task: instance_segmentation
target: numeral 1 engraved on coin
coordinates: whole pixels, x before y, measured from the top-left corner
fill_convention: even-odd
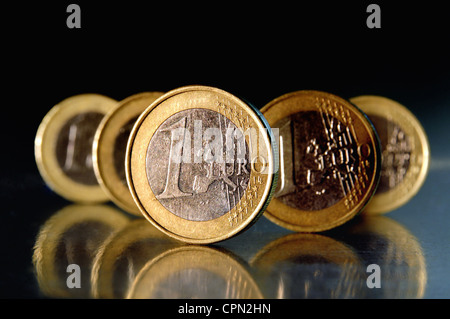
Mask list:
[[[127,178],[133,198],[143,214],[149,221],[164,232],[180,240],[192,243],[211,243],[231,237],[245,229],[261,214],[271,197],[275,186],[276,176],[275,144],[271,130],[257,109],[228,93],[215,88],[196,86],[177,89],[169,92],[148,108],[141,116],[133,130],[127,150]]]
[[[92,148],[94,137],[96,130],[104,116],[104,115],[97,112],[88,112],[77,115],[71,119],[63,126],[57,139],[56,150],[58,161],[65,174],[80,183],[88,185],[97,185],[98,183],[93,169],[92,152]]]
[[[46,183],[57,193],[67,199],[76,202],[91,203],[108,201],[108,197],[99,184],[93,166],[93,146],[95,133],[105,115],[117,105],[117,101],[105,96],[96,94],[81,94],[67,98],[56,105],[49,111],[42,121],[38,129],[35,140],[35,158],[40,173]]]
[[[183,150],[183,146],[185,141],[185,134],[183,134],[183,138],[179,144],[175,145],[174,141],[175,133],[174,133],[177,128],[186,129],[186,117],[184,117],[174,124],[160,131],[169,132],[171,137],[169,157],[167,167],[167,177],[165,186],[164,191],[160,194],[155,196],[160,199],[167,199],[176,197],[191,196],[193,194],[182,192],[179,188],[179,183],[181,164],[180,160],[176,160],[176,158],[181,159]]]
[[[239,130],[231,121],[219,113],[202,109],[191,109],[174,114],[162,124],[150,142],[147,154],[147,174],[149,178],[150,187],[154,190],[156,197],[164,206],[180,217],[197,220],[207,220],[218,217],[235,207],[239,201],[246,188],[250,169],[247,150],[242,134],[236,134]],[[157,166],[166,173],[156,175],[154,171]],[[163,147],[168,144],[169,148],[155,153],[156,148]],[[199,204],[204,207],[200,215],[196,210]],[[235,152],[239,145],[244,151]],[[201,141],[191,141],[193,136]]]

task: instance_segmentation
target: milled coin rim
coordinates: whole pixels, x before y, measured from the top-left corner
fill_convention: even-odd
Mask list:
[[[419,161],[417,170],[408,169],[401,183],[392,189],[380,194],[375,193],[369,204],[364,208],[364,213],[371,214],[384,214],[392,211],[404,205],[412,199],[419,191],[425,182],[429,167],[430,157],[430,147],[426,133],[420,122],[410,110],[398,102],[385,97],[373,95],[362,95],[350,99],[350,102],[356,105],[361,109],[369,116],[374,115],[386,118],[388,112],[392,118],[388,120],[398,124],[406,134],[412,138],[415,146],[412,158],[421,157]]]
[[[350,210],[345,208],[345,204],[346,197],[334,205],[325,209],[316,211],[305,211],[286,205],[276,198],[272,198],[264,214],[265,217],[274,223],[290,230],[302,232],[321,232],[332,229],[341,225],[348,221],[361,212],[370,200],[378,184],[380,173],[381,155],[379,140],[371,122],[365,114],[357,107],[346,100],[333,94],[325,92],[312,90],[301,90],[288,93],[276,98],[265,105],[261,111],[272,128],[280,120],[286,117],[294,114],[301,110],[316,109],[311,106],[305,109],[303,105],[299,107],[299,105],[293,102],[289,107],[281,102],[291,99],[295,99],[304,97],[309,98],[317,97],[326,98],[340,103],[347,106],[352,113],[358,117],[357,125],[363,128],[374,149],[374,164],[375,166],[370,185],[362,199]]]
[[[70,201],[85,203],[98,203],[107,201],[109,198],[99,184],[95,185],[86,185],[75,181],[68,177],[59,166],[55,151],[58,136],[62,127],[73,117],[84,112],[98,112],[106,115],[110,110],[116,106],[117,101],[109,97],[103,95],[90,93],[72,96],[67,98],[56,105],[47,113],[38,128],[35,140],[35,158],[38,170],[47,185],[56,193]]]
[[[133,118],[138,118],[145,109],[158,98],[164,94],[163,92],[143,92],[132,95],[118,103],[118,105],[105,116],[101,122],[96,132],[93,145],[93,157],[94,171],[98,181],[103,190],[116,205],[128,212],[137,216],[143,216],[135,203],[128,188],[128,184],[124,185],[118,175],[114,165],[114,144],[118,134],[119,130]],[[124,159],[126,154],[124,153]]]
[[[221,241],[234,236],[250,226],[259,217],[269,201],[275,187],[277,172],[273,173],[278,155],[274,156],[276,149],[271,129],[267,126],[265,121],[261,120],[262,114],[250,104],[227,92],[217,88],[205,86],[186,86],[168,92],[153,103],[141,115],[137,121],[130,135],[127,148],[126,165],[126,172],[128,184],[132,195],[138,207],[146,218],[156,227],[168,235],[184,242],[200,244],[207,244]],[[249,180],[260,180],[265,187],[257,191],[257,205],[245,216],[240,215],[241,219],[231,220],[232,214],[237,214],[236,209],[242,202],[250,187],[247,188],[237,205],[228,212],[217,218],[206,221],[192,221],[177,216],[168,210],[157,200],[148,183],[145,166],[145,155],[151,138],[161,124],[172,115],[183,110],[198,108],[203,108],[215,111],[227,117],[239,128],[241,127],[237,120],[233,120],[225,109],[228,104],[240,107],[248,116],[248,125],[264,131],[263,140],[268,162],[268,170],[271,174],[258,174],[252,168]],[[163,103],[167,104],[169,100],[176,101],[180,95],[195,95],[195,92],[207,93],[212,99],[205,101],[208,107],[201,107],[197,104],[184,103],[173,104],[157,107]],[[224,106],[222,110],[212,104],[222,101]],[[155,122],[151,123],[145,121],[150,116]],[[136,169],[139,164],[140,170]]]

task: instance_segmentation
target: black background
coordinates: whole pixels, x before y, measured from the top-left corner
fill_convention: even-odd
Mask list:
[[[65,201],[46,188],[37,171],[34,159],[34,139],[39,123],[52,106],[69,96],[82,93],[99,93],[120,100],[135,93],[146,91],[167,91],[184,85],[197,84],[215,86],[240,96],[260,107],[282,94],[301,89],[322,90],[348,98],[358,95],[371,94],[386,96],[407,105],[430,131],[430,140],[443,138],[440,129],[433,130],[435,121],[447,121],[450,112],[435,102],[449,98],[450,80],[448,9],[444,2],[427,1],[420,4],[408,1],[373,1],[381,6],[382,29],[369,29],[366,25],[368,1],[224,2],[185,2],[161,3],[130,1],[73,1],[81,6],[81,29],[68,29],[66,7],[72,2],[62,1],[52,3],[37,1],[31,3],[20,2],[2,7],[2,111],[1,139],[2,143],[0,195],[3,205],[0,228],[4,250],[1,260],[0,298],[36,298],[35,284],[30,272],[32,248],[39,223]],[[438,155],[440,150],[432,149]]]
[[[66,25],[68,1],[62,1],[57,4],[37,3],[19,4],[4,12],[7,23],[3,29],[4,75],[4,96],[13,103],[4,106],[3,113],[8,119],[3,127],[14,136],[7,140],[8,149],[14,149],[14,166],[33,170],[33,138],[39,122],[52,106],[70,95],[90,92],[104,94],[119,100],[135,93],[151,90],[167,91],[183,85],[198,84],[216,86],[242,97],[260,107],[279,95],[295,90],[306,89],[324,90],[347,98],[361,94],[380,94],[399,100],[415,111],[433,111],[429,106],[415,102],[420,98],[445,94],[449,87],[448,22],[445,6],[432,1],[419,5],[403,1],[392,3],[380,2],[382,29],[369,29],[366,25],[368,1],[342,2],[331,1],[259,3],[207,2],[170,3],[163,5],[146,2],[78,2],[81,8],[82,29],[69,29]],[[23,142],[17,147],[16,134],[20,134]]]
[[[380,2],[382,14],[382,29],[369,29],[366,25],[368,0],[342,3],[323,1],[306,2],[248,3],[219,2],[214,4],[206,2],[172,3],[160,6],[149,2],[78,2],[82,11],[82,29],[69,29],[66,25],[68,2],[63,1],[57,4],[38,3],[17,5],[4,13],[9,22],[4,29],[3,45],[6,88],[3,95],[14,104],[4,107],[3,114],[8,116],[4,128],[9,132],[19,134],[25,144],[18,146],[16,138],[7,139],[9,149],[14,149],[14,162],[16,167],[33,169],[33,139],[39,122],[51,107],[68,96],[88,92],[104,94],[119,100],[135,93],[151,90],[167,91],[183,85],[198,84],[216,86],[242,97],[260,107],[279,95],[295,90],[306,89],[324,90],[347,98],[361,94],[380,94],[399,100],[416,112],[432,111],[429,105],[415,103],[419,98],[444,94],[448,91],[450,65],[448,51],[449,42],[446,8],[431,1],[421,5],[400,1],[395,4]]]

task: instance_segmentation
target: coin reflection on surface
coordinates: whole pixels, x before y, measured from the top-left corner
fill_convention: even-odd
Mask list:
[[[169,250],[152,260],[141,270],[129,292],[127,298],[167,298],[176,299],[180,298],[223,299],[256,299],[262,298],[259,288],[243,265],[231,254],[210,247],[196,246],[183,246]]]
[[[128,290],[139,272],[147,262],[164,251],[175,246],[180,246],[180,243],[162,233],[144,219],[138,219],[132,221],[125,227],[103,244],[96,257],[94,263],[91,280],[92,284],[92,294],[94,298],[124,298]]]
[[[125,157],[127,142],[132,128],[140,114],[155,100],[164,93],[159,92],[144,92],[130,96],[122,101],[103,118],[97,129],[93,144],[93,167],[99,184],[114,203],[126,211],[135,215],[141,216],[141,213],[135,204],[128,187],[125,175]]]
[[[128,223],[128,218],[119,211],[111,207],[102,205],[69,205],[57,212],[41,227],[34,246],[33,261],[35,273],[41,292],[48,297],[63,298],[90,298],[90,273],[97,250],[108,237]],[[69,275],[66,268],[71,264],[77,264],[81,271],[80,279],[82,288],[76,289],[67,288],[67,279]]]
[[[343,243],[323,235],[300,233],[282,237],[266,245],[250,262],[251,266],[255,267],[262,282],[259,286],[264,287],[263,295],[267,298],[356,298],[361,297],[364,274],[358,255],[350,247]]]
[[[426,262],[422,249],[418,241],[405,227],[393,220],[384,216],[372,215],[374,216],[361,216],[345,229],[342,230],[346,232],[342,236],[346,238],[346,242],[355,248],[358,253],[361,257],[364,267],[371,264],[376,264],[380,266],[381,272],[381,289],[366,289],[367,297],[372,298],[422,298],[424,295],[427,281]]]

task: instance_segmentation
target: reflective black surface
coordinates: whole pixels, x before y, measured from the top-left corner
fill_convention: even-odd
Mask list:
[[[418,239],[406,228],[391,218],[380,216],[358,218],[340,229],[324,234],[291,233],[275,227],[266,220],[261,220],[251,230],[235,239],[212,246],[187,245],[167,237],[152,226],[145,220],[128,216],[111,206],[70,205],[61,209],[44,222],[37,235],[33,253],[33,267],[30,271],[35,277],[35,286],[39,296],[54,298],[271,298],[422,298],[426,296],[428,282],[427,263],[424,251]],[[373,271],[367,268],[373,264],[379,265],[380,288],[369,288],[368,279]],[[79,278],[73,277],[74,272],[66,267],[74,263],[80,267]],[[70,288],[70,283],[80,281],[80,288]]]
[[[42,206],[24,227],[30,234],[16,242],[10,240],[9,251],[15,251],[19,259],[11,259],[11,277],[7,281],[11,286],[2,289],[5,296],[23,296],[37,298],[196,298],[437,298],[447,298],[449,294],[447,265],[449,260],[447,200],[444,196],[433,197],[434,212],[426,209],[433,193],[445,187],[449,174],[442,166],[446,163],[436,161],[431,167],[430,174],[422,190],[410,203],[386,216],[359,217],[339,228],[322,234],[308,234],[294,233],[276,226],[263,217],[249,230],[235,238],[210,246],[187,245],[166,237],[143,219],[131,216],[110,205],[89,206],[66,203],[45,189],[39,188],[53,205]],[[69,289],[66,282],[71,273],[67,269],[68,264],[78,264],[81,270],[81,289]],[[381,288],[368,288],[367,281],[371,273],[366,270],[370,264],[379,264]],[[8,214],[12,220],[20,218],[11,209]]]

